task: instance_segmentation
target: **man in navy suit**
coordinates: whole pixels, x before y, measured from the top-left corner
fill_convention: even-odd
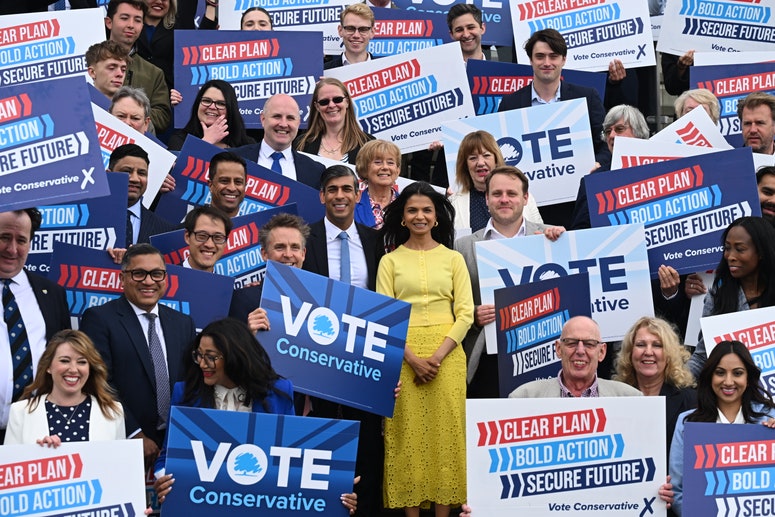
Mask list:
[[[59,330],[71,328],[69,311],[65,291],[61,286],[39,275],[28,272],[24,268],[35,232],[40,228],[42,219],[41,214],[36,208],[0,213],[0,280],[8,281],[8,287],[13,294],[27,334],[29,353],[25,362],[29,367],[20,369],[15,380],[10,339],[5,320],[0,318],[0,378],[5,380],[0,383],[0,442],[4,441],[10,406],[23,388],[31,382],[39,359],[45,349],[48,339]]]
[[[331,69],[356,63],[368,61],[374,57],[368,51],[369,43],[374,35],[373,29],[375,22],[374,15],[370,7],[362,3],[356,3],[348,6],[340,13],[340,25],[336,28],[346,50],[339,55],[335,56],[324,64],[324,69]]]
[[[167,272],[161,252],[149,244],[139,244],[129,248],[123,258],[121,274],[123,295],[119,298],[87,310],[83,315],[80,327],[94,342],[106,364],[111,385],[116,389],[124,408],[127,436],[142,439],[146,466],[150,466],[158,453],[166,433],[170,395],[174,383],[182,380],[185,360],[189,360],[190,347],[195,335],[195,324],[189,316],[158,303],[167,290]],[[162,358],[153,352],[155,344],[161,348]]]
[[[277,94],[269,98],[266,102],[260,117],[264,131],[264,138],[260,143],[248,145],[232,149],[235,153],[268,169],[277,171],[273,154],[278,152],[283,156],[277,160],[281,174],[318,190],[320,186],[320,177],[325,167],[321,164],[299,153],[292,148],[292,144],[298,133],[300,122],[300,111],[297,102],[290,96],[283,94]]]

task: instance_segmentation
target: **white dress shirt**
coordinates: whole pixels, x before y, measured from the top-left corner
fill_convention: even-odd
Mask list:
[[[351,284],[363,288],[367,288],[368,284],[368,272],[366,262],[364,249],[359,236],[355,223],[353,222],[348,229],[344,230],[348,235],[348,241],[350,253],[351,273]],[[341,240],[337,237],[343,230],[337,227],[326,218],[324,218],[324,222],[326,233],[326,239],[329,273],[329,278],[336,280],[340,280],[341,266],[340,268],[341,254]]]
[[[296,181],[297,179],[296,171],[291,146],[282,151],[283,157],[280,161],[282,171],[282,175]],[[259,151],[257,163],[262,166],[270,170],[274,160],[270,157],[276,151],[272,148],[264,141],[262,140]]]

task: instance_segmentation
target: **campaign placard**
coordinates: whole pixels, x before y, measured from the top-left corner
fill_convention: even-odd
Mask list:
[[[109,158],[113,151],[121,145],[133,143],[139,146],[148,153],[149,161],[149,168],[147,180],[147,187],[142,199],[143,207],[150,209],[153,202],[170,170],[177,159],[176,155],[168,151],[160,144],[126,124],[92,102],[92,108],[100,146],[104,168],[109,170]]]
[[[48,275],[55,243],[61,242],[102,251],[115,247],[124,247],[126,231],[128,178],[126,174],[112,173],[107,177],[111,195],[85,200],[80,202],[45,206],[39,208],[42,218],[41,226],[32,238],[25,268],[29,271],[36,272],[44,276]]]
[[[467,62],[466,69],[476,115],[496,113],[503,97],[531,84],[533,77],[533,71],[530,65],[471,59]],[[562,79],[570,83],[576,84],[593,88],[597,91],[601,99],[605,99],[606,75],[592,72],[564,69],[562,73]]]
[[[263,285],[261,307],[265,309],[271,325],[269,330],[261,332],[261,339],[277,371],[292,380],[297,391],[392,418],[395,402],[394,391],[401,369],[411,306],[405,302],[289,266],[269,261]]]
[[[121,266],[114,263],[106,252],[58,242],[55,246],[48,278],[65,288],[69,308],[75,329],[83,313],[88,308],[101,305],[121,296],[123,292],[121,278]],[[192,317],[197,328],[203,328],[210,322],[227,316],[233,290],[232,278],[173,265],[167,265],[167,291],[158,302]]]
[[[103,9],[77,9],[79,10],[49,11],[3,16],[3,23],[0,29],[0,87],[23,84],[64,77],[88,78],[84,54],[91,45],[105,40],[104,13]]]
[[[611,170],[616,170],[672,160],[679,158],[707,154],[719,151],[720,149],[711,147],[660,142],[627,137],[616,136],[611,161]]]
[[[733,340],[742,342],[749,350],[755,363],[761,370],[760,382],[763,388],[775,396],[775,307],[767,307],[749,310],[700,318],[703,337],[708,356],[719,342]]]
[[[208,81],[215,79],[225,80],[234,87],[240,111],[247,128],[261,128],[260,115],[267,99],[276,94],[286,94],[295,98],[301,110],[301,127],[306,127],[309,117],[310,102],[316,82],[323,73],[322,37],[320,32],[241,31],[175,30],[175,83],[184,100],[174,107],[175,127],[183,127],[189,119],[193,103],[201,86]]]
[[[587,273],[581,273],[494,290],[496,318],[500,396],[505,398],[520,385],[538,379],[555,377],[560,368],[560,360],[555,353],[554,343],[560,338],[563,325],[571,318],[577,316],[591,316],[589,278]]]
[[[681,56],[690,50],[723,52],[766,51],[772,52],[775,48],[775,27],[772,23],[773,8],[775,8],[775,0],[757,0],[753,2],[742,0],[672,0],[666,3],[661,33],[657,46],[657,51]]]
[[[157,206],[156,214],[170,221],[181,221],[192,207],[210,203],[211,196],[208,184],[209,160],[222,149],[190,135],[186,138],[179,157],[171,173],[176,181],[176,188],[162,196]],[[252,161],[247,161],[246,194],[238,212],[239,216],[296,203],[299,216],[309,222],[314,222],[322,219],[325,213],[318,191],[308,186],[265,168]]]
[[[716,423],[687,422],[684,430],[683,511],[684,515],[705,515],[727,516],[740,515],[768,515],[775,504],[772,493],[775,486],[775,442],[772,429],[762,425],[728,425]]]
[[[595,517],[600,515],[631,516],[645,515],[666,516],[665,504],[657,498],[659,487],[664,481],[667,468],[665,445],[665,397],[558,398],[535,399],[467,399],[466,415],[468,502],[476,514],[495,517],[567,515]]]
[[[607,71],[612,59],[619,59],[627,69],[656,65],[651,25],[647,2],[627,0],[576,0],[566,1],[544,0],[530,0],[522,2],[510,2],[515,42],[526,42],[534,32],[549,28],[556,29],[564,36],[568,49],[565,67],[593,71]],[[517,52],[517,62],[528,64],[529,60],[525,53]]]
[[[589,206],[590,220],[593,227],[639,223],[644,225],[651,275],[656,279],[660,265],[669,264],[682,274],[711,269],[716,266],[723,251],[721,236],[730,223],[742,216],[761,215],[755,176],[751,173],[753,165],[751,148],[743,148],[629,168],[626,174],[609,171],[589,175],[585,181]]]
[[[721,149],[729,149],[733,148],[721,133],[718,126],[710,117],[704,108],[698,106],[685,115],[676,120],[651,137],[650,141],[670,144],[674,143],[694,146],[711,147]]]
[[[351,4],[352,0],[226,0],[218,6],[220,29],[239,30],[242,14],[247,10],[254,7],[261,7],[266,9],[270,14],[274,31],[323,31],[323,53],[333,55],[343,52],[343,46],[342,41],[338,34],[337,28],[340,22],[340,15],[345,6]]]
[[[517,167],[524,172],[530,182],[530,194],[540,206],[575,200],[581,179],[594,167],[595,159],[586,100],[582,98],[504,112],[445,122],[442,126],[442,140],[444,144],[450,188],[455,191],[460,189],[455,176],[457,155],[460,144],[467,134],[479,130],[485,130],[494,136],[500,148],[506,164]]]
[[[373,36],[368,48],[373,57],[382,57],[420,50],[452,42],[445,16],[437,13],[429,13],[414,11],[407,11],[396,9],[373,9],[375,20],[373,31]]]
[[[644,296],[651,288],[643,224],[633,224],[606,228],[595,228],[563,233],[555,243],[540,235],[476,242],[476,251],[482,304],[494,304],[494,289],[524,284],[555,277],[562,277],[585,272],[589,274],[591,315],[600,326],[602,340],[607,341],[620,341],[634,320],[645,315],[654,315],[651,296]],[[488,354],[498,353],[495,323],[484,326]]]
[[[774,60],[771,52],[759,51],[752,51],[728,53],[710,52],[694,52],[694,66],[706,66],[715,65],[734,64],[761,63]]]
[[[345,85],[352,98],[352,107],[363,131],[378,138],[393,142],[405,153],[425,149],[441,136],[441,123],[474,115],[462,54],[459,43],[451,43],[435,47],[325,71],[325,76],[339,78]]]
[[[85,81],[80,76],[0,88],[0,211],[23,209],[32,206],[75,201],[110,194],[102,162],[95,126]]]
[[[738,102],[746,97],[749,93],[760,92],[775,95],[775,62],[744,64],[737,63],[733,64],[712,66],[690,67],[690,88],[705,88],[709,90],[718,98],[720,105],[720,116],[719,125],[721,133],[732,147],[739,147],[743,145],[741,121],[738,116],[737,108]],[[775,51],[775,36],[774,34],[771,52]],[[775,34],[775,27],[771,28]]]
[[[166,497],[162,512],[193,517],[207,517],[222,513],[237,517],[248,517],[259,513],[263,516],[276,517],[291,515],[328,515],[346,517],[349,511],[341,504],[340,494],[352,492],[358,439],[359,423],[353,421],[173,406],[170,415],[166,468],[166,472],[174,474],[175,488]]]
[[[264,211],[232,218],[233,227],[229,235],[221,258],[215,263],[214,273],[231,277],[234,281],[234,289],[238,289],[263,280],[266,264],[261,255],[261,248],[259,242],[259,229],[277,213],[284,213],[297,214],[296,205],[292,204],[284,207],[268,209]],[[185,241],[185,228],[151,237],[151,244],[161,251],[168,264],[182,265],[189,255],[189,247]]]
[[[509,9],[509,2],[505,0],[467,0],[466,3],[476,5],[482,12],[482,20],[485,30],[482,36],[482,45],[513,46],[513,36],[511,15]],[[399,9],[427,13],[440,13],[446,17],[450,6],[456,3],[449,0],[392,0]],[[518,42],[517,47],[521,46],[522,42]]]
[[[142,441],[131,440],[67,442],[56,448],[42,447],[36,444],[22,445],[6,445],[0,448],[0,471],[3,481],[0,491],[3,516],[48,516],[83,515],[129,517],[143,514],[146,504],[144,484]]]

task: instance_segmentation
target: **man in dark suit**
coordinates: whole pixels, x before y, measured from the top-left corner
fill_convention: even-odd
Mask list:
[[[264,131],[264,138],[260,143],[248,145],[232,149],[236,154],[248,160],[253,161],[264,167],[318,190],[320,186],[320,177],[325,167],[321,164],[299,153],[291,147],[298,133],[300,121],[299,106],[293,98],[284,94],[277,94],[268,99],[261,114],[261,120]]]
[[[106,364],[111,385],[116,389],[123,405],[128,437],[142,438],[146,466],[151,465],[164,441],[169,413],[170,393],[175,382],[182,380],[184,368],[195,334],[195,324],[189,316],[158,303],[167,290],[167,273],[162,254],[149,244],[139,244],[129,248],[123,258],[121,276],[124,293],[120,298],[89,309],[82,315],[81,328],[94,342]]]
[[[17,400],[26,386],[32,382],[38,361],[44,350],[47,342],[57,331],[71,328],[69,311],[64,288],[51,281],[24,269],[34,234],[41,226],[41,213],[35,208],[0,213],[0,278],[3,290],[10,290],[9,294],[3,293],[4,315],[0,332],[0,378],[5,379],[0,385],[0,442],[4,440],[10,406],[13,401]],[[12,299],[15,303],[27,336],[26,344],[10,336],[7,321],[9,309],[7,305]],[[17,321],[12,327],[20,325]],[[22,348],[15,348],[15,343]]]
[[[129,174],[128,197],[128,221],[131,221],[131,241],[129,235],[130,228],[127,228],[127,238],[126,247],[139,243],[149,243],[150,236],[174,230],[176,226],[153,213],[142,205],[142,198],[147,188],[149,169],[149,157],[146,151],[136,144],[130,143],[118,147],[110,154],[108,171]]]
[[[368,51],[369,43],[374,35],[375,18],[371,8],[363,3],[355,3],[347,6],[340,14],[340,23],[337,29],[345,49],[341,54],[334,56],[324,64],[324,69],[330,69],[371,60],[373,56]]]

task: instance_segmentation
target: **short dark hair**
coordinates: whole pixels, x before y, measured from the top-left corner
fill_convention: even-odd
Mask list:
[[[128,4],[142,11],[144,16],[147,14],[148,8],[146,4],[143,0],[110,0],[107,7],[107,18],[110,18],[112,20],[120,5],[123,4]]]
[[[12,212],[18,215],[25,213],[27,214],[31,221],[31,227],[30,238],[34,237],[35,232],[40,229],[42,222],[42,214],[36,207],[29,208],[16,210]]]
[[[241,16],[240,23],[240,29],[244,21],[245,16],[251,12],[258,11],[266,15],[269,19],[270,29],[274,30],[273,24],[273,20],[271,15],[265,8],[261,7],[251,7],[244,11]]]
[[[302,245],[306,247],[306,241],[310,233],[310,228],[302,218],[296,215],[282,212],[274,216],[259,229],[259,242],[262,249],[264,249],[268,246],[269,236],[271,231],[276,228],[292,228],[298,230],[302,237]]]
[[[492,177],[496,175],[506,175],[513,179],[518,179],[522,182],[523,194],[527,194],[528,192],[529,181],[526,175],[521,170],[516,167],[505,165],[494,168],[488,175],[485,180],[485,193],[489,194],[489,186]]]
[[[756,172],[756,176],[757,184],[760,183],[765,176],[775,176],[775,166],[764,166],[759,168]]]
[[[164,262],[163,254],[156,248],[150,244],[146,243],[139,243],[129,247],[123,257],[121,263],[121,270],[125,271],[132,259],[137,256],[148,255],[158,255],[162,260]]]
[[[112,171],[116,164],[122,159],[128,156],[140,158],[145,161],[148,166],[149,164],[149,154],[139,145],[132,143],[117,146],[111,154],[109,160],[108,169]]]
[[[220,163],[229,162],[237,163],[241,165],[247,177],[247,165],[245,159],[231,151],[224,151],[218,153],[211,158],[209,166],[209,178],[211,182],[213,181],[215,176],[217,176],[217,170]]]
[[[119,61],[124,61],[129,66],[132,60],[127,51],[116,42],[112,40],[107,40],[91,45],[87,50],[84,57],[88,68],[96,64],[96,63],[110,59],[115,59]]]
[[[770,107],[771,115],[774,122],[775,120],[775,96],[764,92],[753,92],[738,102],[737,109],[738,118],[742,120],[743,109],[754,109],[762,105]]]
[[[186,214],[184,221],[184,227],[187,234],[193,233],[196,227],[196,223],[201,216],[208,216],[213,219],[220,220],[224,225],[227,238],[233,228],[233,223],[230,217],[220,209],[212,205],[202,205],[196,207]]]
[[[548,29],[539,30],[532,34],[525,44],[525,49],[528,57],[532,59],[532,52],[534,47],[537,42],[544,42],[550,47],[552,51],[564,57],[567,57],[567,44],[561,33],[555,29],[547,28]]]
[[[353,180],[354,188],[359,189],[358,181],[359,182],[357,175],[352,169],[344,165],[340,165],[336,164],[325,169],[321,176],[320,185],[320,190],[324,191],[330,181],[337,178],[344,177],[351,177]]]
[[[470,13],[481,28],[482,24],[482,11],[476,6],[472,4],[459,3],[452,6],[447,13],[447,22],[450,33],[452,30],[452,25],[454,20],[459,17]]]

